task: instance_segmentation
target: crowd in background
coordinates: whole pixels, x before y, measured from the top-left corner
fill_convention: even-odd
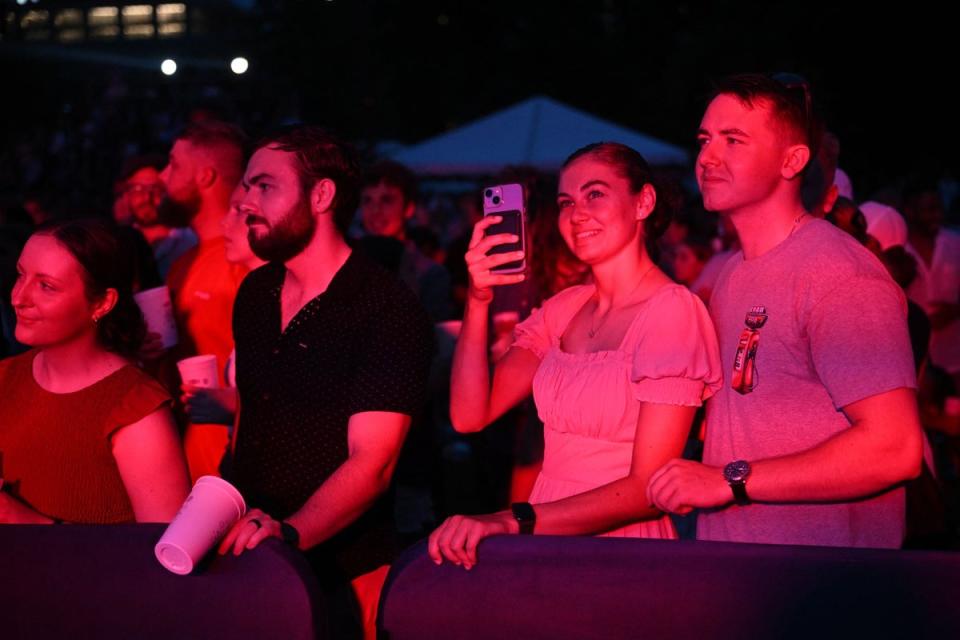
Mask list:
[[[138,225],[135,212],[155,210],[164,196],[159,175],[174,139],[187,123],[226,118],[253,132],[297,119],[297,108],[289,101],[272,111],[239,109],[218,86],[201,87],[187,99],[161,87],[135,86],[118,72],[105,92],[80,96],[59,105],[60,117],[43,126],[21,131],[0,150],[0,284],[4,292],[2,307],[3,353],[12,354],[24,348],[13,341],[13,316],[8,304],[19,251],[34,226],[50,220],[101,217],[138,228],[153,249],[153,259],[140,266],[143,290],[163,283],[174,260],[197,241],[189,226]],[[415,289],[437,322],[460,319],[468,280],[463,259],[471,227],[481,218],[481,186],[519,181],[526,187],[531,234],[540,257],[530,260],[531,280],[522,290],[498,293],[495,311],[493,351],[503,353],[514,324],[548,296],[581,279],[585,269],[570,253],[556,229],[554,205],[556,175],[528,167],[505,167],[501,174],[455,181],[452,187],[428,176],[418,179],[402,168],[378,160],[373,149],[366,150],[371,185],[381,182],[401,200],[402,219],[380,223],[373,218],[395,215],[374,210],[391,204],[363,206],[352,223],[350,235]],[[833,176],[835,204],[822,214],[879,253],[903,288],[913,288],[910,320],[913,332],[929,331],[919,309],[924,308],[937,325],[951,313],[946,306],[937,314],[917,278],[928,278],[933,254],[930,243],[941,228],[960,226],[958,187],[945,171],[908,175],[870,194],[855,192],[855,177],[843,173],[840,142],[831,137],[820,156],[824,174]],[[511,475],[522,478],[540,448],[535,415],[530,409],[504,419],[505,424],[468,438],[449,429],[442,369],[432,384],[435,464],[456,476],[456,482],[441,482],[431,502],[455,504],[453,510],[478,510],[502,504],[510,493]],[[738,248],[735,232],[721,218],[703,209],[697,194],[682,190],[682,174],[671,171],[664,187],[675,202],[677,215],[653,250],[662,268],[705,300],[724,260]],[[931,434],[946,474],[940,481],[952,482],[957,455],[951,446],[952,422],[936,417],[946,397],[958,394],[956,364],[938,366],[935,358],[925,369],[922,388]],[[451,348],[441,335],[439,350]],[[923,246],[919,253],[907,240]],[[449,511],[442,507],[432,517]]]
[[[45,130],[27,131],[0,152],[0,276],[3,337],[0,357],[13,357],[28,349],[14,337],[15,316],[10,297],[20,269],[39,269],[43,233],[69,233],[71,220],[95,217],[103,222],[96,233],[119,238],[130,282],[111,286],[129,294],[168,286],[182,339],[169,351],[154,334],[142,335],[137,348],[124,352],[164,385],[134,379],[132,388],[149,387],[148,400],[119,419],[122,425],[146,421],[141,437],[160,444],[161,459],[142,460],[113,449],[123,483],[108,490],[129,494],[130,507],[110,515],[94,510],[90,521],[118,521],[165,516],[186,490],[186,478],[219,473],[231,463],[228,451],[237,408],[234,301],[247,274],[263,265],[270,248],[251,248],[256,217],[243,208],[251,177],[243,173],[253,146],[242,130],[258,130],[287,116],[252,114],[243,119],[216,107],[163,110],[129,94],[119,77],[109,91],[81,109],[64,104],[62,120]],[[527,277],[497,289],[491,300],[484,367],[496,365],[522,337],[514,329],[553,296],[576,285],[597,285],[598,274],[573,253],[559,230],[558,175],[529,167],[504,167],[498,175],[473,177],[474,185],[455,194],[370,151],[358,186],[359,204],[343,221],[348,245],[388,271],[414,293],[434,327],[434,346],[424,401],[415,413],[391,488],[393,527],[408,543],[426,535],[451,514],[491,512],[528,499],[543,458],[543,426],[531,400],[499,413],[483,433],[459,433],[451,422],[451,368],[472,285],[467,271],[475,226],[482,218],[481,186],[514,183],[523,185],[527,224]],[[909,298],[909,332],[918,378],[920,413],[927,437],[924,473],[908,485],[908,545],[954,547],[960,522],[960,236],[952,227],[960,221],[957,185],[935,173],[908,175],[874,194],[856,192],[856,177],[843,173],[842,141],[827,133],[804,180],[804,205],[813,217],[827,219],[874,253]],[[735,229],[705,208],[697,194],[685,192],[675,170],[649,176],[661,204],[676,214],[655,233],[648,229],[643,256],[708,306],[723,264],[741,249]],[[183,440],[183,459],[175,462],[161,502],[142,498],[132,464],[158,464],[178,457],[168,450],[174,432]],[[215,354],[218,362],[218,389],[204,389],[179,379],[175,361],[192,354]],[[686,458],[699,459],[703,412],[697,410],[684,437]],[[693,517],[673,516],[658,525],[692,537]],[[117,370],[118,363],[90,346],[100,372]],[[165,393],[174,399],[171,412],[163,408]],[[711,372],[700,375],[709,388]],[[639,281],[648,274],[637,266]],[[84,251],[70,246],[75,258]]]

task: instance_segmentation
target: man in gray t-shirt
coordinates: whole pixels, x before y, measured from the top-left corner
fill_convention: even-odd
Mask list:
[[[682,514],[701,507],[697,538],[709,540],[842,546],[899,547],[904,533],[904,497],[900,482],[919,474],[922,443],[915,397],[915,379],[903,296],[877,259],[833,226],[811,218],[802,207],[799,192],[802,173],[811,155],[811,140],[816,140],[806,86],[795,88],[773,76],[736,76],[721,83],[701,122],[697,175],[706,209],[730,216],[744,248],[724,266],[710,303],[718,335],[725,372],[724,387],[708,404],[704,462],[672,460],[652,476],[648,490],[651,501],[663,510]]]

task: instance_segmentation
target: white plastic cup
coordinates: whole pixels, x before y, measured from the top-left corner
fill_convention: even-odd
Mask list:
[[[246,512],[246,505],[239,491],[228,482],[216,476],[203,476],[198,479],[186,500],[155,546],[155,556],[164,567],[175,574],[186,575]]]
[[[166,285],[142,291],[134,295],[134,299],[143,313],[148,331],[159,334],[163,348],[169,348],[178,344],[178,336],[169,289]]]
[[[219,386],[218,377],[217,359],[215,355],[200,355],[180,360],[177,364],[183,383],[204,388],[216,388]]]

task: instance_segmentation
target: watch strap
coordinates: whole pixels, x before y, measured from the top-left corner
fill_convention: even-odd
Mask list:
[[[526,535],[533,534],[536,521],[536,514],[531,504],[527,502],[512,503],[511,508],[513,516],[517,521],[519,525],[519,533]]]
[[[733,494],[735,503],[742,506],[751,503],[747,493],[744,480],[737,482],[729,482]]]
[[[283,520],[280,524],[281,539],[295,548],[299,548],[300,538],[299,532],[293,525]]]

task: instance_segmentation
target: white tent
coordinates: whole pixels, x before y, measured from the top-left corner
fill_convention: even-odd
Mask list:
[[[682,165],[690,161],[687,152],[681,148],[599,118],[546,97],[534,97],[453,130],[394,153],[391,157],[418,173],[436,175],[469,175],[494,173],[507,165],[530,165],[546,170],[556,170],[570,153],[587,144],[602,141],[617,141],[636,149],[653,165]]]

